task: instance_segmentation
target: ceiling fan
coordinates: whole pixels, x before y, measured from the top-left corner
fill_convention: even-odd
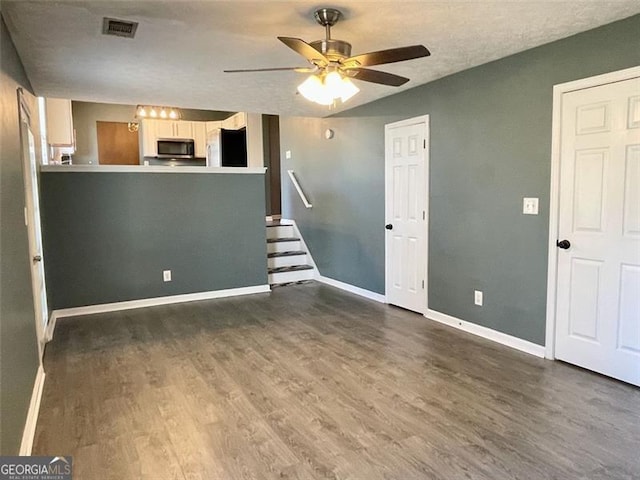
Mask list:
[[[304,57],[312,65],[308,67],[289,67],[233,70],[225,70],[224,73],[236,73],[278,71],[293,71],[313,74],[298,87],[298,91],[309,100],[325,105],[331,105],[338,97],[344,102],[360,90],[349,80],[353,78],[362,81],[397,87],[409,81],[406,77],[363,67],[392,63],[429,56],[429,50],[422,45],[416,45],[372,52],[351,56],[351,44],[345,41],[331,38],[331,27],[335,25],[343,14],[339,10],[331,8],[323,8],[316,11],[314,15],[317,22],[325,28],[326,38],[308,43],[301,39],[289,37],[276,37],[284,44]]]

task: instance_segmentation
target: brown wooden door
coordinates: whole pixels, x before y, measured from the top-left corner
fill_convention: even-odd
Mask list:
[[[115,165],[140,165],[139,140],[139,136],[138,132],[130,132],[127,123],[117,122],[109,122],[97,121],[98,164]]]

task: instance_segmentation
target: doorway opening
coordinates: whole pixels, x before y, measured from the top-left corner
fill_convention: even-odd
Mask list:
[[[279,115],[262,115],[264,164],[267,169],[265,177],[266,207],[266,216],[276,219],[281,218],[281,189],[280,144]]]

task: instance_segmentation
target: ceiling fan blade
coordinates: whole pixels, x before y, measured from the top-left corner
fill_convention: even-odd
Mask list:
[[[408,78],[385,72],[375,70],[360,68],[355,68],[345,71],[349,76],[358,80],[390,86],[400,86],[408,82]]]
[[[228,70],[224,70],[224,73],[237,73],[258,72],[281,71],[295,71],[301,73],[311,73],[315,71],[315,68],[307,67],[280,67],[276,68],[272,68],[250,69],[242,69]]]
[[[323,54],[301,39],[289,37],[276,37],[282,42],[290,48],[298,53],[315,65],[322,67],[328,65],[329,61]]]
[[[419,58],[429,56],[430,54],[429,50],[422,45],[409,46],[391,49],[367,53],[343,59],[340,63],[347,68],[353,68],[363,66],[371,66],[397,62]]]

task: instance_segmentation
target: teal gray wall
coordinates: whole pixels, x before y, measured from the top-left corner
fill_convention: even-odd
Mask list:
[[[112,122],[135,122],[136,105],[98,103],[92,102],[72,101],[72,112],[74,128],[76,132],[76,151],[73,156],[73,164],[98,164],[97,130],[96,121]],[[182,119],[190,121],[215,121],[224,120],[235,112],[214,111],[191,109],[181,109]],[[140,155],[142,158],[142,140],[140,136]]]
[[[57,309],[173,295],[261,285],[267,284],[266,261],[264,178],[261,174],[126,173],[43,172],[41,193],[44,250],[47,286],[51,308]],[[172,282],[162,282],[162,272],[166,269],[172,270]]]
[[[0,20],[0,142],[0,214],[1,222],[0,245],[1,268],[0,273],[0,455],[16,455],[19,449],[38,366],[38,356],[31,282],[27,231],[24,220],[25,191],[23,181],[18,107],[16,90],[20,87],[31,92],[31,87],[3,20]],[[34,97],[26,92],[33,113],[37,114]],[[39,137],[38,129],[33,129],[34,137]]]
[[[542,345],[545,337],[546,280],[548,247],[549,197],[553,85],[625,68],[640,65],[640,15],[489,63],[324,119],[281,118],[283,189],[283,217],[296,219],[322,275],[384,294],[384,124],[421,115],[430,114],[429,299],[429,308]],[[295,170],[314,207],[305,210],[286,176],[286,169]],[[540,216],[522,216],[522,197],[540,197]],[[484,307],[473,305],[473,290],[484,291]],[[325,140],[321,134],[327,128],[335,129],[335,139]],[[290,149],[293,157],[288,161],[283,152]]]

